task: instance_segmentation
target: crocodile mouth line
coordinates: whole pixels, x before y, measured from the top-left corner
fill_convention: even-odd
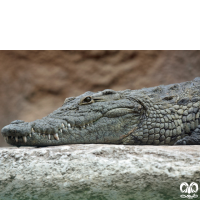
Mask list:
[[[4,140],[7,142],[9,141],[13,143],[13,142],[15,143],[22,142],[27,143],[27,141],[32,139],[33,137],[37,137],[37,139],[54,140],[55,140],[59,141],[63,136],[63,132],[66,132],[74,130],[79,130],[85,129],[89,127],[92,127],[98,119],[95,121],[93,121],[82,126],[73,126],[69,123],[61,123],[61,129],[60,127],[56,133],[54,133],[48,134],[43,132],[42,134],[40,131],[37,131],[33,128],[31,128],[31,133],[25,136],[11,136],[13,135],[8,136],[4,136]]]

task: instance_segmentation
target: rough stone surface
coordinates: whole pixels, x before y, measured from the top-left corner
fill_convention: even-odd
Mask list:
[[[180,82],[192,80],[200,74],[200,51],[0,51],[0,129],[14,120],[18,119],[26,121],[31,121],[42,118],[56,109],[61,106],[66,97],[75,96],[79,95],[87,91],[93,91],[95,92],[110,88],[115,90],[136,89]],[[6,145],[0,133],[0,146]]]
[[[200,146],[149,146],[99,145],[89,144],[91,145],[74,145],[40,148],[0,148],[0,196],[2,200],[51,199],[73,199],[90,199],[107,199],[111,200],[122,199],[135,199],[139,200],[148,199],[154,199],[158,200],[167,199],[180,199],[181,194],[179,187],[182,182],[195,182],[200,184]]]

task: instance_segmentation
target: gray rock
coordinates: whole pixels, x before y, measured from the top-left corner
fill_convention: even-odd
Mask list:
[[[47,200],[56,199],[60,200],[71,199],[79,200],[102,199],[116,200],[125,199],[135,199],[139,200],[146,199],[154,199],[159,200],[166,199],[180,199],[181,194],[179,187],[182,182],[190,183],[195,182],[199,184],[200,180],[199,166],[200,160],[200,146],[143,146],[91,144],[89,145],[71,145],[42,148],[29,148],[25,147],[17,148],[0,148],[0,200],[8,200],[42,199]]]

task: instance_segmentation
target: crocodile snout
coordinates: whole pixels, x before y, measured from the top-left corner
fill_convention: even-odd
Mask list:
[[[1,132],[3,136],[6,141],[6,142],[11,141],[19,142],[17,141],[21,140],[25,142],[27,142],[27,137],[31,131],[31,126],[27,123],[23,121],[19,120],[15,120],[17,121],[10,122],[12,123],[6,126],[1,129]]]
[[[65,127],[66,126],[62,123],[60,124],[54,123],[58,125],[54,127],[51,126],[52,121],[48,123],[44,123],[44,121],[42,120],[37,120],[33,122],[25,122],[21,120],[15,120],[8,125],[2,128],[1,132],[6,142],[12,145],[21,146],[26,146],[32,144],[32,145],[40,143],[42,144],[39,146],[44,146],[43,143],[51,143],[53,144],[57,142],[55,141],[59,141],[59,138],[62,137],[62,131]],[[71,125],[68,125],[68,130],[70,126]]]

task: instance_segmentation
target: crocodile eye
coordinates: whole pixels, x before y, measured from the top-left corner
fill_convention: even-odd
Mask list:
[[[85,104],[89,104],[94,102],[93,98],[90,96],[86,96],[88,97],[83,98],[80,103],[80,105]]]
[[[84,103],[88,103],[92,101],[92,98],[89,96],[84,99],[83,100]]]

